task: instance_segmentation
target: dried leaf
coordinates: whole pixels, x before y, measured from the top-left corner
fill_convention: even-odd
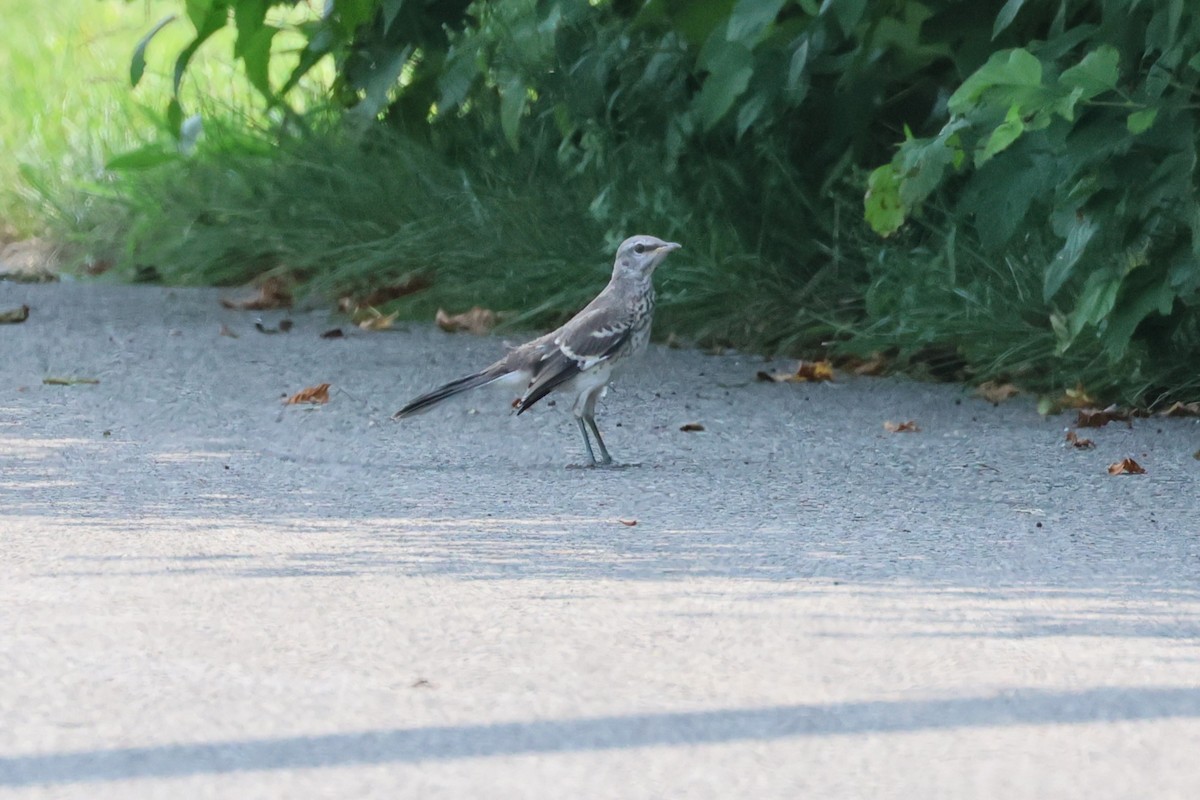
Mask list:
[[[885,421],[883,424],[884,429],[892,433],[906,433],[919,432],[922,430],[914,420],[909,420],[904,422],[898,423],[891,421]]]
[[[219,335],[231,338],[239,338],[239,335],[228,327],[226,324],[221,324],[219,331]]]
[[[369,310],[375,315],[362,320],[357,323],[359,328],[368,331],[382,331],[392,328],[398,316],[399,312],[394,312],[385,316],[373,308]]]
[[[335,328],[325,331],[320,334],[319,338],[326,339],[331,339],[344,338],[345,335],[341,328]]]
[[[261,282],[256,295],[239,300],[221,299],[221,305],[227,308],[238,310],[265,310],[291,307],[293,303],[293,298],[290,286],[287,280],[280,276],[269,276]]]
[[[636,526],[639,522],[635,519],[629,518],[619,518],[618,521],[622,525],[630,527]]]
[[[67,386],[83,384],[88,385],[93,385],[101,383],[98,379],[86,377],[47,377],[42,380],[44,385],[54,385]]]
[[[301,404],[305,403],[318,404],[324,404],[329,402],[329,389],[331,384],[327,383],[323,383],[316,386],[306,388],[288,398],[285,404]]]
[[[1019,394],[1019,389],[1014,385],[1010,383],[1001,383],[994,381],[988,381],[979,385],[976,390],[976,394],[989,402],[996,404],[1006,401]]]
[[[1189,403],[1175,402],[1169,407],[1160,412],[1160,416],[1167,417],[1193,417],[1200,416],[1200,402],[1193,402]]]
[[[1081,409],[1077,413],[1076,427],[1092,427],[1097,428],[1106,426],[1111,421],[1122,421],[1132,425],[1131,418],[1133,414],[1128,410],[1124,410],[1113,405],[1101,410],[1093,408]]]
[[[756,373],[757,380],[780,383],[797,382],[817,382],[833,380],[833,366],[828,360],[816,361],[808,361],[800,360],[794,372],[779,372],[773,373],[762,371]]]
[[[28,305],[24,305],[7,311],[0,312],[0,324],[12,324],[24,322],[28,319],[30,309]]]
[[[1108,466],[1108,473],[1111,475],[1134,474],[1145,474],[1146,470],[1142,467],[1132,458],[1126,458],[1121,461]]]
[[[869,358],[857,362],[852,365],[847,365],[854,374],[860,376],[878,376],[887,371],[890,363],[889,359],[881,352],[875,352]]]
[[[1061,408],[1085,408],[1094,407],[1096,403],[1083,387],[1082,383],[1078,383],[1075,388],[1066,390],[1056,404]]]
[[[700,423],[686,423],[680,427],[680,431],[687,432],[701,432],[705,431],[705,426]]]
[[[439,308],[435,317],[435,322],[440,329],[449,332],[466,331],[478,335],[486,334],[498,323],[496,312],[476,306],[468,311],[457,315],[449,315],[444,310]]]
[[[1065,437],[1065,441],[1070,444],[1075,448],[1080,449],[1091,449],[1095,447],[1095,443],[1092,439],[1080,437],[1075,431],[1067,430]]]

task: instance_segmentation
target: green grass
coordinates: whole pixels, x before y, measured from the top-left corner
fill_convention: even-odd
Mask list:
[[[163,137],[161,114],[170,96],[170,75],[174,57],[194,33],[185,19],[176,19],[153,40],[147,52],[147,71],[137,90],[129,86],[129,62],[136,43],[159,20],[171,13],[183,15],[181,0],[56,0],[52,2],[0,0],[4,44],[0,49],[0,152],[6,155],[0,162],[0,239],[41,234],[49,218],[77,213],[67,202],[76,183],[103,179],[103,166],[110,157]],[[255,125],[262,122],[264,104],[231,61],[231,31],[225,31],[207,42],[194,59],[183,87],[184,103]],[[286,49],[296,41],[283,35],[277,39],[276,49]],[[314,72],[313,84],[329,80],[329,69]],[[276,65],[281,72],[290,66],[285,58]]]

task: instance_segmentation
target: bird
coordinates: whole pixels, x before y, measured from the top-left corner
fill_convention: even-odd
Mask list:
[[[504,357],[485,368],[414,398],[392,417],[400,420],[423,412],[452,396],[489,384],[517,387],[524,393],[512,405],[519,416],[553,391],[571,398],[570,407],[584,441],[590,467],[606,467],[615,465],[595,422],[595,407],[616,372],[648,346],[655,301],[652,274],[669,254],[682,246],[650,235],[636,235],[624,240],[617,249],[612,275],[606,287],[576,315],[558,329],[510,350]],[[589,430],[601,455],[597,459],[589,434]]]

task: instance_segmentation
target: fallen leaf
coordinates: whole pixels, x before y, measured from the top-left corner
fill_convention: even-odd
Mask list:
[[[329,389],[331,384],[327,383],[323,383],[316,386],[306,388],[286,399],[286,404],[300,404],[304,403],[319,404],[324,404],[329,402]]]
[[[1132,413],[1127,410],[1120,409],[1115,404],[1104,409],[1087,408],[1078,410],[1076,427],[1093,427],[1097,428],[1106,426],[1110,421],[1122,421],[1132,425],[1131,419]]]
[[[1067,430],[1065,437],[1065,441],[1071,444],[1074,448],[1081,449],[1091,449],[1095,447],[1095,443],[1092,439],[1080,437],[1075,431]]]
[[[888,358],[881,352],[875,352],[868,358],[852,365],[850,369],[855,375],[862,376],[878,376],[884,373],[887,369],[890,363]]]
[[[224,336],[231,338],[239,338],[239,335],[228,327],[226,324],[221,324],[219,331],[219,335]]]
[[[1078,383],[1074,389],[1067,389],[1058,401],[1059,408],[1085,408],[1094,407],[1096,403],[1083,387],[1082,383]]]
[[[468,311],[457,315],[449,315],[444,310],[439,308],[435,316],[435,322],[440,329],[449,332],[466,331],[478,335],[484,334],[491,330],[498,322],[496,312],[476,306]]]
[[[98,379],[86,377],[45,377],[42,382],[46,385],[54,385],[67,386],[83,384],[90,385],[100,384]]]
[[[988,381],[979,385],[976,389],[976,394],[991,403],[996,404],[1006,401],[1019,394],[1019,389],[1014,385],[1010,383],[1001,383],[994,381]]]
[[[686,423],[680,427],[680,431],[687,432],[700,432],[705,431],[705,425],[698,423]]]
[[[293,303],[292,291],[287,280],[278,275],[265,277],[260,284],[256,295],[239,300],[221,299],[221,305],[227,308],[238,310],[265,310],[291,307]]]
[[[422,678],[418,678],[415,682],[411,684],[411,688],[434,688],[433,684],[429,680]]]
[[[884,429],[892,433],[903,433],[920,432],[921,429],[914,419],[909,421],[898,423],[891,421],[885,421],[883,424]]]
[[[384,315],[372,308],[374,315],[362,320],[357,323],[359,328],[369,331],[382,331],[392,328],[396,319],[398,318],[399,312],[394,312],[388,315]]]
[[[0,324],[12,324],[24,322],[28,319],[30,309],[28,305],[24,305],[7,311],[0,312]]]
[[[326,339],[344,338],[344,333],[341,328],[332,328],[334,329],[327,330],[320,334],[319,338]]]
[[[267,328],[261,319],[256,320],[254,324],[255,329],[262,333],[267,334],[286,333],[290,331],[294,324],[292,320],[286,318],[279,321],[276,328]]]
[[[1132,458],[1126,458],[1121,461],[1109,465],[1108,472],[1110,475],[1133,474],[1145,474],[1146,470],[1142,467]]]
[[[1176,402],[1169,407],[1160,412],[1159,416],[1168,417],[1191,417],[1200,416],[1200,402],[1192,402],[1188,403]]]
[[[639,522],[635,519],[629,518],[619,518],[618,521],[622,525],[630,527],[636,526]]]
[[[833,366],[828,360],[816,361],[810,361],[800,360],[794,372],[774,372],[760,371],[756,373],[757,380],[780,383],[795,382],[817,382],[833,380]]]

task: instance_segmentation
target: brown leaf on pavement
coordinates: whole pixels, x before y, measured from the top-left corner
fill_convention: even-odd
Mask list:
[[[7,311],[0,312],[0,324],[12,324],[24,322],[28,319],[30,309],[28,305],[24,305]]]
[[[324,404],[329,402],[329,389],[331,384],[327,383],[323,383],[316,386],[306,388],[288,398],[285,404],[301,404],[305,403],[318,404]]]
[[[884,429],[891,433],[905,433],[920,432],[921,429],[915,420],[909,420],[904,422],[898,423],[891,421],[885,421],[883,424]]]
[[[636,526],[639,522],[635,519],[627,518],[619,518],[618,521],[622,525],[630,527]]]
[[[477,306],[468,311],[457,315],[451,315],[439,308],[436,313],[435,322],[440,329],[449,332],[465,331],[478,335],[487,334],[498,322],[497,312]]]
[[[1121,461],[1109,465],[1108,472],[1111,475],[1134,474],[1145,474],[1146,470],[1142,467],[1132,458],[1126,458]]]
[[[341,328],[334,328],[320,333],[319,338],[326,339],[344,338],[345,335]]]
[[[1122,421],[1132,425],[1131,419],[1132,415],[1131,411],[1120,409],[1115,404],[1103,409],[1087,408],[1078,410],[1076,427],[1093,427],[1097,428],[1106,426],[1110,421]]]
[[[701,432],[705,431],[705,426],[700,423],[686,423],[680,427],[680,431],[687,432]]]
[[[1010,383],[1002,383],[995,381],[988,381],[979,385],[976,389],[976,395],[994,404],[1000,403],[1010,399],[1018,394],[1020,390],[1014,385]]]
[[[280,276],[269,276],[261,281],[258,287],[257,294],[250,297],[238,300],[232,300],[224,297],[220,301],[222,306],[236,310],[265,310],[291,307],[293,303],[292,292],[288,281]]]
[[[834,377],[832,363],[826,360],[818,361],[810,361],[800,360],[794,372],[774,372],[760,371],[756,373],[757,380],[780,383],[797,382],[811,382],[832,381]]]
[[[394,312],[385,316],[373,308],[368,309],[374,316],[368,316],[357,323],[360,329],[368,331],[382,331],[392,328],[398,316],[399,312]]]
[[[1093,439],[1081,437],[1074,431],[1068,430],[1065,436],[1065,441],[1070,444],[1075,448],[1080,449],[1091,449],[1095,447]]]
[[[1160,412],[1159,415],[1165,417],[1193,417],[1200,416],[1200,402],[1192,402],[1188,403],[1176,402],[1169,407]]]

